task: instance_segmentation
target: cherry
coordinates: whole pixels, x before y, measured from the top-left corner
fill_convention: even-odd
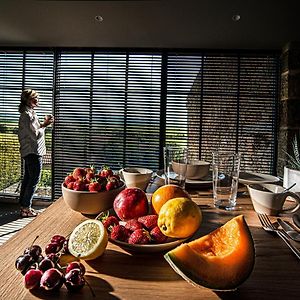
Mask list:
[[[62,244],[61,246],[60,244],[56,242],[52,242],[50,243],[45,247],[45,251],[46,255],[50,254],[51,253],[55,253],[59,252],[62,248]]]
[[[69,273],[71,270],[75,269],[79,269],[81,273],[82,277],[85,273],[85,268],[83,264],[77,261],[76,261],[69,263],[66,269],[66,273]]]
[[[42,276],[40,283],[40,286],[46,290],[50,291],[51,290],[59,290],[62,285],[64,280],[64,276],[63,275],[58,269],[52,268],[47,270],[46,270]]]
[[[17,270],[18,270],[24,275],[30,267],[34,262],[33,258],[29,254],[25,254],[18,257],[15,262],[15,266]]]
[[[40,270],[43,272],[45,272],[47,270],[55,267],[55,263],[49,258],[47,257],[45,258],[39,263],[38,268]]]
[[[33,245],[29,247],[24,250],[24,254],[28,254],[36,261],[37,261],[42,252],[42,250],[40,246],[38,245]]]
[[[53,242],[60,244],[62,247],[66,239],[64,236],[58,235],[54,235],[51,239],[51,243],[55,243]]]
[[[24,284],[27,289],[31,289],[38,288],[40,284],[40,282],[42,275],[42,271],[35,269],[31,269],[27,271],[24,277]]]
[[[65,284],[68,290],[71,291],[77,291],[81,289],[85,284],[85,280],[82,275],[80,269],[73,269],[66,273],[65,278]]]

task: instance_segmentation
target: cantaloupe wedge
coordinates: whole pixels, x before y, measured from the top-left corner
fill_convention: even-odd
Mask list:
[[[209,234],[188,243],[184,243],[164,255],[165,258],[172,268],[187,281],[195,285],[200,285],[215,290],[231,290],[235,289],[247,279],[251,273],[253,269],[255,261],[255,254],[254,243],[249,229],[244,217],[241,215],[232,219],[222,226]]]

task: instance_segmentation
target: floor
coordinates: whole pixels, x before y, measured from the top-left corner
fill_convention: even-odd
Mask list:
[[[0,246],[4,243],[10,238],[34,219],[34,217],[28,218],[20,218],[19,213],[19,207],[18,203],[0,202]],[[41,212],[46,209],[46,205],[34,205],[33,208],[39,212]]]

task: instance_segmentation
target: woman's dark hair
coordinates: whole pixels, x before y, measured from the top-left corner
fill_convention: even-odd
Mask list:
[[[25,111],[26,107],[28,107],[28,104],[29,100],[33,98],[38,97],[38,93],[34,90],[30,89],[26,89],[21,93],[21,97],[19,107],[19,112],[21,113]]]

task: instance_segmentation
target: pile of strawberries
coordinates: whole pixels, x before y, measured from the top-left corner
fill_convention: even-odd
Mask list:
[[[116,216],[113,215],[109,216],[102,216],[101,220],[109,235],[111,239],[122,241],[131,244],[148,244],[152,243],[157,244],[166,243],[167,237],[161,231],[157,224],[158,215],[148,215],[142,216],[136,219],[132,219],[125,221],[120,221]]]
[[[123,185],[123,183],[120,179],[119,175],[115,174],[108,166],[103,166],[101,170],[97,171],[94,166],[86,168],[78,167],[73,170],[73,172],[66,176],[63,184],[66,188],[77,191],[88,191],[92,192],[109,191],[117,188]]]

